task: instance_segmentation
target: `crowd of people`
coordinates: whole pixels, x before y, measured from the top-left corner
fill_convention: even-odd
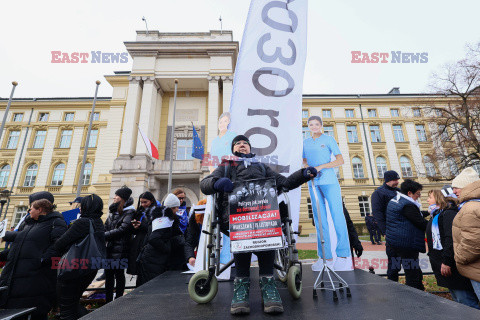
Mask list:
[[[420,265],[419,254],[428,252],[430,263],[438,285],[449,289],[452,297],[457,302],[479,309],[480,283],[480,177],[474,169],[470,167],[463,170],[451,183],[438,190],[434,189],[428,191],[428,210],[422,211],[420,201],[423,186],[418,182],[408,179],[399,184],[400,176],[394,171],[387,171],[384,175],[384,184],[372,194],[372,209],[371,228],[378,227],[381,234],[385,236],[388,265],[387,278],[398,283],[400,270],[403,268],[407,285],[424,291],[423,275]]]

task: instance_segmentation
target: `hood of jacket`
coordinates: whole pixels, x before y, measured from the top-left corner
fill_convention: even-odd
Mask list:
[[[461,194],[459,198],[460,202],[463,202],[468,201],[474,199],[480,199],[480,180],[467,185],[465,188],[462,189]]]

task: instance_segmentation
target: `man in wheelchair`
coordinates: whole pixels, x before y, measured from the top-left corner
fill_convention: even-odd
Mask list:
[[[317,175],[317,170],[312,167],[301,169],[286,177],[274,171],[266,165],[258,161],[251,152],[251,146],[248,138],[243,135],[237,135],[232,142],[232,153],[239,158],[235,160],[224,160],[220,166],[211,174],[202,180],[200,185],[202,193],[209,195],[216,193],[220,193],[217,206],[222,225],[228,225],[229,218],[228,209],[228,194],[233,191],[234,186],[232,181],[241,181],[265,178],[275,178],[277,190],[293,190]],[[258,257],[260,286],[265,313],[279,313],[283,312],[282,302],[273,278],[274,268],[275,250],[252,252]],[[234,258],[236,270],[236,276],[234,282],[234,291],[231,306],[231,314],[246,314],[250,313],[249,302],[250,274],[251,252],[234,254]]]

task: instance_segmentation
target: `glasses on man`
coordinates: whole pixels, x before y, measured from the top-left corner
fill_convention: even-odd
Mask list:
[[[235,146],[244,145],[248,145],[248,143],[242,140],[240,141],[239,141],[234,144]]]

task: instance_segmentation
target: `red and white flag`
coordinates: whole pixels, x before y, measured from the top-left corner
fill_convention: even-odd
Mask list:
[[[151,157],[154,158],[158,160],[159,159],[159,155],[158,150],[151,140],[148,137],[140,128],[141,127],[138,127],[140,134],[141,134],[147,149]]]

